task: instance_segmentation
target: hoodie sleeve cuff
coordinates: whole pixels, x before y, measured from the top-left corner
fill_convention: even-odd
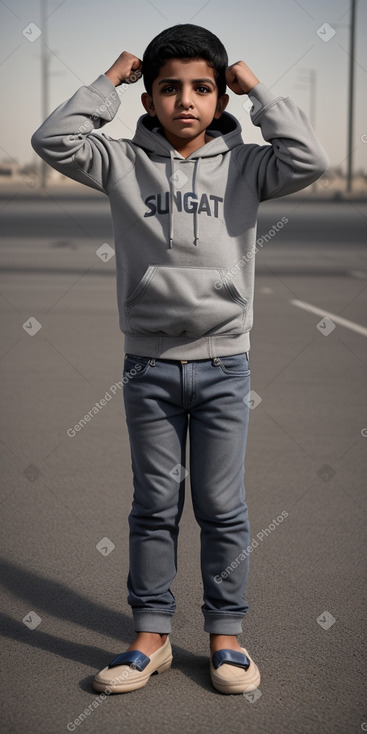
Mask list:
[[[119,107],[120,107],[121,101],[118,91],[112,82],[105,74],[101,74],[97,79],[88,86],[89,89],[99,94],[99,96],[106,102],[106,109],[108,109],[110,114],[110,119],[112,120],[116,114]]]
[[[260,82],[256,85],[248,92],[248,96],[251,101],[253,106],[250,112],[251,118],[254,118],[259,113],[267,106],[279,100],[283,97],[274,95],[271,90],[266,87],[266,85]]]

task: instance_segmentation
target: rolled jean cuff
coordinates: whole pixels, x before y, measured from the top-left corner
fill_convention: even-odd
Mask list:
[[[237,635],[242,633],[242,624],[243,614],[239,615],[234,614],[211,612],[204,612],[204,631],[214,634],[231,635]]]
[[[171,634],[171,624],[172,614],[167,613],[163,613],[159,611],[151,610],[150,611],[144,610],[139,611],[133,609],[134,629],[137,632],[141,632],[145,631],[154,633],[167,634]]]

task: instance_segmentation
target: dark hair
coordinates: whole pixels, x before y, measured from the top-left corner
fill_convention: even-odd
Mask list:
[[[228,64],[228,56],[225,48],[217,36],[203,27],[191,24],[179,24],[164,30],[151,41],[145,50],[142,61],[142,70],[145,88],[148,94],[152,95],[152,84],[159,74],[161,68],[167,60],[172,58],[205,60],[214,70],[218,91],[218,97],[222,96],[226,90],[226,79],[225,74]]]

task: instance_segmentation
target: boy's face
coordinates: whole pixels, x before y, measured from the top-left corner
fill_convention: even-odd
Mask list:
[[[167,138],[173,145],[177,141],[188,142],[194,139],[205,135],[205,131],[214,118],[219,118],[230,100],[227,94],[218,99],[218,90],[213,69],[208,64],[205,60],[195,60],[169,59],[161,68],[158,76],[154,81],[152,87],[152,96],[143,93],[142,102],[149,115],[157,116]]]

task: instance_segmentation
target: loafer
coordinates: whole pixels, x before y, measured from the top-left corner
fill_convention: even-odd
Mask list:
[[[231,694],[242,693],[254,690],[259,687],[260,681],[260,674],[258,668],[245,648],[241,648],[242,652],[226,649],[219,650],[214,653],[210,660],[210,675],[212,684],[220,693]]]
[[[122,653],[118,655],[102,670],[95,677],[92,684],[94,689],[101,692],[112,693],[120,693],[129,692],[141,688],[146,685],[151,675],[155,673],[161,673],[167,670],[171,667],[173,656],[169,638],[167,635],[166,643],[149,657],[137,650],[133,650]]]

